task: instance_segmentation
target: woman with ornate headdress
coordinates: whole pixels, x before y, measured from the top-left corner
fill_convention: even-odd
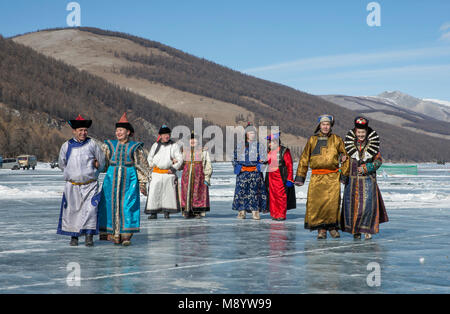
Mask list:
[[[340,196],[340,185],[341,175],[348,175],[348,162],[344,145],[342,138],[337,135],[333,134],[331,129],[334,124],[334,117],[330,115],[321,115],[318,120],[318,125],[314,135],[309,138],[304,148],[299,162],[295,180],[295,184],[300,186],[304,184],[309,167],[311,170],[311,176],[308,190],[305,217],[305,229],[318,230],[318,239],[326,239],[328,230],[333,239],[341,236],[338,231],[340,226],[339,222]]]
[[[378,134],[369,127],[369,120],[362,117],[357,117],[354,122],[354,128],[349,131],[345,139],[345,147],[350,159],[350,167],[349,176],[345,187],[342,205],[341,220],[341,229],[345,232],[353,233],[355,239],[360,239],[363,232],[366,239],[370,239],[372,235],[379,232],[379,224],[389,221],[381,194],[377,184],[376,175],[377,169],[382,165],[382,158],[379,150],[380,144],[380,140]]]
[[[106,140],[102,146],[104,152],[106,157],[106,167],[107,171],[104,180],[102,188],[102,195],[99,207],[99,215],[100,239],[113,241],[116,244],[121,244],[126,247],[131,244],[131,238],[133,234],[139,232],[140,226],[140,193],[147,194],[146,187],[148,170],[148,165],[143,147],[144,143],[131,141],[130,138],[134,136],[134,129],[127,119],[126,113],[124,113],[120,120],[116,124],[116,140]]]
[[[280,136],[280,132],[267,137],[269,150],[267,159],[268,163],[268,170],[266,173],[266,185],[269,196],[268,205],[271,216],[273,220],[281,221],[286,219],[287,210],[296,208],[296,203],[295,188],[293,179],[293,160],[289,148],[281,145]]]
[[[238,212],[238,219],[245,219],[247,213],[252,213],[253,219],[260,220],[260,211],[265,211],[267,206],[267,193],[262,172],[262,165],[265,163],[260,153],[261,152],[260,145],[256,139],[256,128],[249,124],[245,130],[245,141],[243,146],[238,145],[234,153],[233,165],[236,176],[236,185],[232,209]]]
[[[190,142],[190,147],[183,149],[183,157],[184,163],[181,181],[181,205],[184,217],[187,218],[200,218],[206,214],[210,210],[209,193],[210,179],[213,171],[209,154],[207,149],[203,148],[198,137],[192,131]]]

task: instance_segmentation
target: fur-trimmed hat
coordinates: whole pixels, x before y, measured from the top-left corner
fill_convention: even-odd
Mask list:
[[[85,120],[81,115],[77,115],[79,116],[74,120],[69,120],[69,124],[74,130],[80,128],[89,128],[92,124],[92,120]]]

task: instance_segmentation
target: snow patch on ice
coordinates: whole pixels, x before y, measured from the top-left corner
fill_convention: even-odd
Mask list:
[[[216,282],[199,281],[195,281],[182,279],[178,279],[170,283],[171,284],[179,287],[190,288],[206,289],[215,290],[222,289],[222,285]]]
[[[57,191],[53,190],[48,190],[41,187],[21,189],[17,188],[13,188],[6,186],[0,185],[0,199],[24,199],[47,198],[58,198],[62,197],[62,192]]]

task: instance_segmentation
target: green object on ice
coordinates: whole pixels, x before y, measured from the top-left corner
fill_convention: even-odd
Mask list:
[[[378,172],[385,173],[388,175],[417,175],[418,173],[417,165],[385,165],[383,164],[378,170]]]

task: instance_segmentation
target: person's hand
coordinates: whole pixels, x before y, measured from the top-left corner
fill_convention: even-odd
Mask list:
[[[147,190],[144,185],[141,185],[140,188],[140,192],[145,196],[147,196]]]
[[[363,167],[358,167],[357,170],[359,175],[360,175],[364,174],[364,170]]]
[[[172,170],[170,168],[168,171],[168,174],[173,174]]]
[[[297,186],[303,186],[304,184],[304,182],[301,182],[297,181],[293,183]]]
[[[99,160],[94,159],[93,163],[95,168],[98,169],[100,166],[99,162],[97,161]]]
[[[345,155],[344,154],[341,158],[341,162],[345,162],[347,160],[347,156]]]

